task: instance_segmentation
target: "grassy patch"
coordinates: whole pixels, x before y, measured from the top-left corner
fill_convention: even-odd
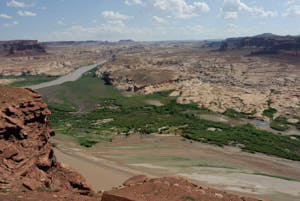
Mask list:
[[[223,113],[224,115],[229,117],[233,119],[235,119],[248,118],[256,113],[256,111],[255,110],[250,113],[239,112],[231,108],[228,109]]]
[[[119,149],[117,150],[122,149],[158,149],[167,148],[167,146],[160,145],[156,145],[155,144],[151,145],[138,145],[122,146],[106,146],[103,148],[108,149]]]
[[[287,128],[289,128],[287,124],[288,124],[287,118],[283,117],[279,116],[281,117],[278,117],[270,123],[270,127],[276,130],[281,131],[285,131],[289,129]]]
[[[77,105],[70,103],[62,103],[64,104],[56,103],[52,103],[50,104],[49,105],[49,109],[52,110],[60,111],[65,112],[74,112],[78,111]]]
[[[237,169],[235,168],[223,165],[216,165],[202,164],[198,164],[194,166],[198,167],[202,167],[213,168],[217,168],[232,169]]]
[[[51,81],[58,78],[59,77],[54,76],[38,75],[32,76],[34,75],[25,75],[21,76],[4,76],[0,77],[0,79],[24,79],[20,81],[17,81],[9,85],[9,86],[14,87],[21,87],[34,85],[39,84],[45,82]]]
[[[52,147],[56,148],[58,145],[57,143],[51,143]]]
[[[272,175],[264,173],[257,172],[253,173],[252,174],[256,175],[265,176],[269,177],[276,178],[289,181],[293,181],[300,182],[300,180],[290,178],[279,176]]]
[[[87,137],[79,137],[77,138],[80,145],[85,147],[89,148],[98,143],[98,141],[90,138],[91,137],[85,136]]]
[[[191,125],[184,129],[184,137],[201,142],[215,144],[221,146],[228,145],[241,147],[244,150],[253,153],[258,152],[281,157],[293,160],[300,160],[300,156],[299,151],[300,142],[290,139],[290,137],[277,135],[267,131],[257,129],[250,124],[240,126],[232,127],[228,125],[220,123],[211,122],[207,122],[201,125]],[[210,126],[213,127],[222,129],[222,131],[210,131],[204,130],[208,125],[212,125]]]
[[[296,124],[295,125],[298,130],[300,130],[300,121],[300,117],[294,117],[298,119],[299,119],[299,122]]]

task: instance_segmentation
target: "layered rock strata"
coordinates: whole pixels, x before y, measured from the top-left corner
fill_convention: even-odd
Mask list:
[[[49,122],[47,117],[50,113],[46,105],[42,100],[41,96],[34,91],[29,89],[13,88],[8,88],[0,87],[0,177],[0,191],[25,191],[23,190],[33,191],[47,189],[51,189],[51,191],[68,191],[83,194],[88,194],[92,192],[91,188],[83,177],[71,168],[56,161],[52,145],[49,140],[54,133],[49,126]]]

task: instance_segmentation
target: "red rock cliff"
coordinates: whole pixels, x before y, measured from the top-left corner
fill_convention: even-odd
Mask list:
[[[8,88],[0,87],[0,191],[14,191],[27,190],[32,191],[40,189],[49,189],[57,191],[62,191],[66,190],[72,192],[83,194],[87,194],[92,191],[90,187],[82,176],[70,168],[57,162],[54,153],[52,146],[48,139],[55,134],[49,127],[49,122],[47,117],[50,113],[45,103],[43,103],[41,96],[34,91],[28,89],[14,88]]]

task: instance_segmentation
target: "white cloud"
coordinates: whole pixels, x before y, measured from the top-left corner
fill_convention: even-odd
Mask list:
[[[123,2],[127,5],[143,5],[143,2],[140,0],[126,0]]]
[[[72,40],[102,40],[117,41],[123,39],[130,39],[138,41],[143,41],[164,40],[176,38],[169,35],[172,34],[176,35],[180,33],[173,30],[168,33],[167,28],[161,26],[151,27],[130,27],[125,24],[120,20],[112,20],[106,22],[106,23],[94,26],[83,26],[79,25],[75,26],[67,27],[63,30],[45,34],[46,35],[40,36],[35,37],[42,41]]]
[[[0,18],[9,19],[13,18],[12,17],[6,14],[0,14]]]
[[[300,2],[300,0],[288,0],[288,2],[287,0],[288,4],[296,3]]]
[[[228,24],[227,27],[227,31],[233,33],[237,31],[237,26],[234,24]]]
[[[198,11],[199,10],[201,12],[209,12],[210,10],[209,5],[204,2],[195,2],[194,4]]]
[[[167,21],[163,18],[157,16],[153,16],[152,19],[154,22],[159,23],[167,23]]]
[[[3,26],[8,27],[15,26],[13,25],[17,25],[20,23],[18,21],[14,21],[11,23],[7,23],[3,24]]]
[[[57,24],[61,26],[65,26],[66,25],[62,20],[58,20],[57,23]]]
[[[228,11],[226,12],[222,12],[221,15],[224,19],[234,19],[238,18],[238,12],[232,11]]]
[[[37,16],[37,14],[29,11],[19,11],[16,13],[20,16],[33,16],[31,17]]]
[[[221,16],[225,19],[235,19],[238,17],[238,13],[241,12],[247,12],[255,16],[264,17],[273,17],[277,16],[277,12],[271,11],[267,11],[262,8],[254,7],[247,6],[245,3],[241,2],[241,0],[224,0],[224,4],[222,9],[221,10]]]
[[[107,25],[113,25],[124,28],[126,26],[123,22],[122,20],[110,20],[112,21],[109,21],[108,20]]]
[[[209,12],[210,9],[208,5],[204,2],[194,2],[193,4],[189,4],[184,0],[153,0],[154,2],[153,6],[158,9],[165,12],[169,12],[173,14],[177,18],[185,19],[197,16],[201,13],[205,12]]]
[[[118,13],[120,12],[108,11],[103,11],[102,14],[103,17],[109,19],[114,19],[127,20],[133,18],[132,16],[129,16]]]
[[[200,25],[195,25],[197,26],[189,26],[185,28],[186,30],[196,33],[202,33],[204,31],[204,27]]]
[[[7,6],[10,7],[26,7],[26,4],[23,2],[19,2],[15,0],[13,0],[8,2],[7,1]]]
[[[300,17],[300,5],[293,5],[295,6],[291,6],[288,8],[286,10],[282,15],[282,16],[286,17],[290,16],[288,17]]]
[[[38,8],[41,10],[47,10],[47,7],[46,6],[42,6]]]

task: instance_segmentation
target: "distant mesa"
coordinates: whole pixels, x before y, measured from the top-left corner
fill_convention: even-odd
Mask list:
[[[238,50],[247,49],[251,51],[251,55],[265,55],[284,54],[296,56],[300,53],[300,36],[281,36],[275,35],[271,33],[266,33],[250,37],[229,38],[220,43],[218,43],[219,47],[219,51]]]
[[[36,40],[13,40],[9,41],[0,41],[0,56],[31,56],[45,54],[47,53],[45,47]]]
[[[121,40],[116,42],[104,41],[89,40],[87,41],[56,41],[44,42],[41,44],[48,46],[84,46],[101,45],[113,45],[117,43],[125,44],[128,43],[133,43],[134,41],[129,39],[127,40]]]
[[[260,34],[253,37],[277,37],[280,35],[276,35],[271,33],[262,33],[264,34]]]
[[[87,41],[58,41],[48,42],[44,42],[41,44],[48,46],[65,46],[74,45],[72,46],[81,45],[106,45],[111,44],[111,42],[105,41],[99,41],[89,40]]]
[[[125,39],[127,40],[120,40],[119,43],[133,43],[136,42],[130,39]]]

